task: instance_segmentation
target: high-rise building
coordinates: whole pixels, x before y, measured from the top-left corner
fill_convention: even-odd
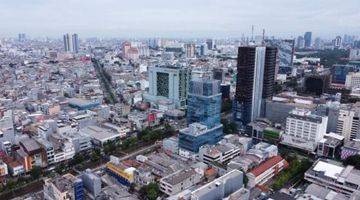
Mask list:
[[[198,123],[193,123],[188,126],[188,127],[181,130],[180,129],[179,138],[179,153],[181,156],[188,157],[192,157],[188,154],[192,153],[190,152],[195,153],[199,152],[199,148],[204,145],[208,144],[213,145],[220,141],[222,139],[223,135],[223,125],[218,123],[215,127],[209,128],[205,125]]]
[[[346,82],[346,77],[350,72],[354,72],[355,70],[355,66],[351,65],[345,65],[335,64],[337,65],[333,65],[331,69],[331,82],[334,83],[339,84],[343,84],[343,86]]]
[[[342,40],[341,36],[336,36],[336,37],[333,41],[334,48],[338,49],[339,48],[340,48],[342,44]]]
[[[279,66],[280,67],[288,67],[293,65],[294,50],[295,40],[291,39],[286,39],[288,40],[265,40],[266,45],[271,46],[277,47],[278,49],[278,56],[279,62],[278,60]]]
[[[185,67],[175,66],[157,66],[149,68],[149,95],[150,100],[168,99],[174,102],[178,108],[186,105],[186,102],[190,78],[190,69]]]
[[[79,42],[78,35],[76,34],[69,35],[71,34],[68,34],[68,33],[63,36],[64,48],[65,52],[67,52],[78,53],[79,47]]]
[[[297,48],[301,49],[305,47],[305,42],[304,37],[300,36],[297,38]]]
[[[206,41],[207,49],[212,50],[213,48],[214,43],[213,39],[207,39]]]
[[[18,36],[18,41],[20,42],[24,42],[26,39],[26,34],[24,33],[19,33]]]
[[[189,124],[196,122],[206,125],[209,128],[211,128],[219,124],[220,124],[221,104],[220,81],[208,79],[204,78],[205,79],[193,80],[190,83],[187,106],[187,120]]]
[[[343,136],[346,142],[347,141],[355,139],[360,139],[360,104],[358,103],[351,105],[352,104],[346,105],[342,105],[340,109],[339,108],[339,113],[337,123],[337,128],[336,133]]]
[[[185,44],[185,53],[187,58],[194,58],[195,56],[195,44],[191,43],[187,44]]]
[[[238,128],[244,129],[248,123],[261,116],[265,99],[272,97],[275,75],[276,61],[277,49],[273,47],[254,47],[248,46],[246,47],[239,47],[238,51],[237,68],[237,77],[235,101],[235,121],[241,126]]]
[[[306,32],[304,35],[305,44],[305,48],[307,48],[311,47],[312,43],[312,32]]]
[[[326,132],[327,126],[328,116],[323,116],[312,114],[310,110],[306,109],[294,109],[289,115],[286,120],[286,127],[285,132],[282,136],[282,142],[283,144],[298,148],[306,151],[313,152],[316,148],[319,141],[322,140]]]
[[[73,34],[72,37],[72,46],[73,44],[72,49],[74,53],[78,53],[79,49],[79,41],[78,34]]]

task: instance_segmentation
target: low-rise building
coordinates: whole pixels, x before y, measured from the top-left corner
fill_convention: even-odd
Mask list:
[[[82,132],[85,134],[89,135],[91,139],[93,144],[96,146],[102,147],[104,144],[110,141],[116,141],[120,139],[120,134],[98,126],[89,126],[80,130],[80,132]]]
[[[241,189],[243,186],[243,173],[237,170],[233,170],[218,178],[211,182],[206,184],[195,190],[191,193],[191,200],[217,200],[225,198]]]
[[[349,196],[356,191],[360,190],[360,170],[355,169],[354,167],[349,165],[345,167],[340,163],[333,161],[320,159],[315,162],[311,168],[306,171],[304,178],[308,181],[332,190]]]
[[[78,178],[71,174],[64,174],[66,175],[56,177],[54,178],[49,178],[44,180],[44,187],[43,191],[45,200],[80,200],[85,199],[83,188],[83,184],[82,180]]]
[[[45,167],[46,165],[46,156],[43,149],[41,147],[34,139],[26,138],[22,140],[19,143],[20,148],[17,151],[17,157],[20,162],[24,165],[24,168],[26,172],[31,170],[34,166]]]
[[[274,156],[258,166],[253,169],[249,172],[248,171],[247,176],[249,180],[248,185],[249,187],[253,187],[257,185],[262,185],[266,184],[269,180],[277,174],[284,169],[288,167],[288,165],[287,161],[280,156]]]
[[[130,186],[130,184],[134,182],[134,171],[137,170],[133,167],[128,167],[122,164],[118,158],[114,156],[110,156],[110,160],[106,165],[106,171],[107,171],[109,175],[113,176],[119,183],[126,186]]]
[[[183,169],[185,170],[180,170],[162,178],[160,181],[160,190],[166,194],[170,196],[178,193],[200,182],[202,175],[198,173],[195,169]]]
[[[344,143],[343,147],[341,149],[341,159],[344,160],[349,157],[352,156],[360,154],[360,141],[354,140],[350,141],[348,141]]]

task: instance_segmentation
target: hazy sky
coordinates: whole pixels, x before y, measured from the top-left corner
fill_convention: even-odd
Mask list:
[[[332,37],[338,34],[342,35],[344,33],[360,35],[360,0],[0,0],[0,36],[16,36],[18,32],[23,32],[32,37],[41,36],[59,37],[66,32],[74,32],[79,33],[80,37],[102,36],[107,37],[144,37],[153,36],[176,37],[238,37],[243,34],[250,35],[251,31],[251,25],[255,24],[255,32],[260,35],[262,28],[266,28],[266,35],[287,36],[296,36],[310,30],[315,36]]]

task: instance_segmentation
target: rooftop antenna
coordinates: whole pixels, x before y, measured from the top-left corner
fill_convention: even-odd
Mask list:
[[[254,40],[254,36],[253,38],[254,32],[254,25],[252,25],[252,29],[251,38],[252,43]]]
[[[262,44],[265,45],[265,29],[263,29],[262,38]]]

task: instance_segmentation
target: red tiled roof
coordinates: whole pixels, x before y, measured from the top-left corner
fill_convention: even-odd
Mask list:
[[[252,170],[249,172],[255,175],[256,178],[258,176],[270,168],[277,164],[283,160],[285,160],[280,156],[274,156],[258,166],[259,167],[256,167]],[[286,160],[285,161],[285,166],[286,168],[288,164]]]

